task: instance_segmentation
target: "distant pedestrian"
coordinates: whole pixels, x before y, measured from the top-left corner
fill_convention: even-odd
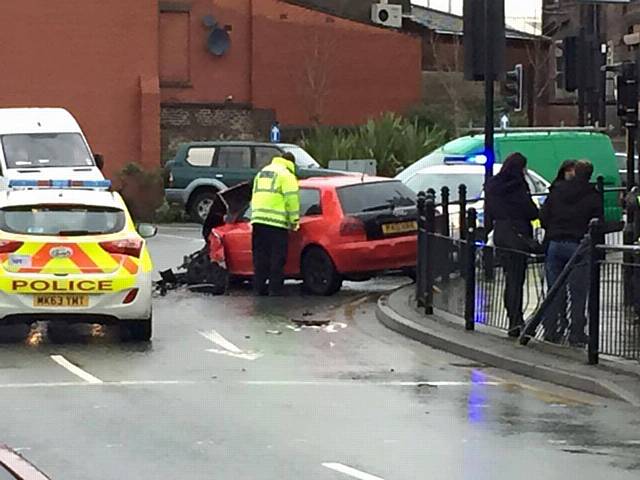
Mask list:
[[[252,245],[254,272],[254,287],[257,294],[263,296],[268,294],[274,296],[282,295],[284,282],[284,269],[287,259],[289,231],[299,230],[300,211],[299,191],[294,154],[286,153],[279,157],[274,157],[271,163],[263,168],[257,175],[254,181],[251,205]]]
[[[577,162],[576,160],[565,160],[561,165],[554,180],[550,187],[550,191],[559,183],[573,179],[575,176],[575,170]]]
[[[590,221],[595,218],[603,219],[603,205],[601,196],[590,182],[594,166],[587,160],[579,160],[575,166],[575,177],[567,181],[556,183],[541,211],[541,219],[548,245],[545,263],[546,278],[549,288],[553,286],[569,261],[577,251],[581,241],[587,233]],[[588,268],[586,256],[581,254],[568,278],[568,299],[566,295],[567,288],[563,287],[558,299],[552,303],[543,321],[546,339],[552,342],[559,342],[563,338],[565,327],[562,320],[565,314],[567,299],[570,305],[570,326],[569,343],[575,346],[582,346],[588,341],[585,333]]]
[[[532,221],[538,218],[538,210],[531,198],[530,191],[525,178],[527,159],[521,153],[513,153],[507,157],[499,173],[487,182],[486,189],[485,214],[487,218],[486,227],[493,231],[494,244],[498,248],[499,258],[505,272],[506,286],[504,293],[504,303],[509,321],[509,337],[518,337],[523,323],[523,290],[527,266],[527,255],[531,250],[534,243]]]

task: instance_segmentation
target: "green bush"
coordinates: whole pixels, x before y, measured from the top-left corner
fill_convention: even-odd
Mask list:
[[[330,160],[373,159],[377,161],[378,174],[384,176],[394,176],[398,170],[408,166],[435,149],[447,139],[447,132],[437,126],[421,124],[418,119],[412,120],[388,112],[379,118],[370,120],[365,124],[351,129],[323,127],[318,127],[302,138],[302,146],[325,167]]]

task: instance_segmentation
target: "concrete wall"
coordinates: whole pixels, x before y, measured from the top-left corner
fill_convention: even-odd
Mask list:
[[[149,166],[156,165],[160,155],[158,67],[157,48],[158,19],[157,14],[157,0],[66,0],[62,1],[40,0],[4,0],[0,9],[0,43],[2,51],[2,72],[0,76],[0,107],[37,106],[60,106],[68,108],[80,122],[94,151],[105,154],[107,172],[112,174],[124,164],[135,161]]]

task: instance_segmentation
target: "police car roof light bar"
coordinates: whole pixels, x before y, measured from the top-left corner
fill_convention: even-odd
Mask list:
[[[42,188],[65,189],[90,189],[103,190],[111,188],[111,180],[46,180],[24,179],[11,179],[9,182],[9,188],[14,188],[35,189]]]

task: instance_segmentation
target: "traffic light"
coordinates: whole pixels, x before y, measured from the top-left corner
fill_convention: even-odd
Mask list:
[[[506,72],[506,78],[502,85],[502,93],[506,103],[513,111],[518,112],[522,111],[523,107],[523,68],[522,64],[517,64],[513,70]]]
[[[566,91],[573,92],[577,90],[579,86],[578,73],[579,42],[577,36],[570,36],[564,38],[562,42],[563,60],[563,68],[564,88]]]
[[[463,16],[464,34],[463,38],[464,52],[464,79],[474,81],[484,81],[487,58],[491,59],[490,67],[495,80],[503,78],[504,70],[504,61],[506,45],[505,32],[505,19],[504,0],[464,0]],[[487,57],[487,49],[489,49],[489,56]]]
[[[620,73],[617,77],[616,81],[617,93],[617,108],[619,117],[626,117],[626,126],[637,126],[638,120],[638,112],[639,90],[636,71],[636,64],[633,62],[624,62],[621,66]]]

